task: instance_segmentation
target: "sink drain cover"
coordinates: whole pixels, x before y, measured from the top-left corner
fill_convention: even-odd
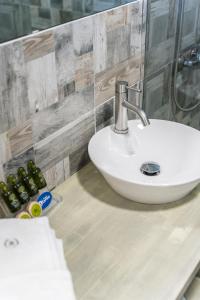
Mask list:
[[[149,176],[155,176],[160,174],[160,168],[159,164],[158,164],[154,162],[147,162],[143,164],[142,165],[140,169],[140,170],[142,173],[143,174]]]

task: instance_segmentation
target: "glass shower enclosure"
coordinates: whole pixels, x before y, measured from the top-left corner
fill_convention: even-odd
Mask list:
[[[149,118],[172,120],[200,129],[200,0],[149,0],[147,10],[146,44],[145,61],[144,92],[143,107]]]
[[[171,97],[171,108],[172,118],[179,122],[186,124],[195,128],[200,129],[200,0],[180,0],[178,9],[176,38],[175,51],[175,58],[173,66]]]

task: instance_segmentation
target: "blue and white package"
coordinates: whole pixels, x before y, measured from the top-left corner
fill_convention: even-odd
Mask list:
[[[52,194],[49,192],[44,192],[38,197],[37,202],[39,202],[42,208],[42,210],[44,210],[48,207],[49,207],[52,201]]]

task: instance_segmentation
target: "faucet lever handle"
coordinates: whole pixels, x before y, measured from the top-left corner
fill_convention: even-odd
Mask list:
[[[142,94],[143,90],[142,92],[141,85],[142,87],[142,81],[141,80],[136,82],[135,82],[130,86],[126,85],[128,86],[126,86],[127,90],[131,90],[135,92],[135,93]]]
[[[126,90],[131,90],[137,93],[140,93],[141,95],[142,91],[143,90],[136,88],[135,88],[131,86],[129,87],[130,86],[125,87],[128,89]]]

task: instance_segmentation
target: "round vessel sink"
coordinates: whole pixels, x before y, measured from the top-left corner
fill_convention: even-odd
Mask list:
[[[92,137],[89,144],[89,155],[92,161],[102,174],[111,187],[118,193],[127,198],[138,202],[152,204],[160,204],[175,201],[184,197],[197,186],[200,181],[200,131],[194,129],[190,127],[175,122],[160,120],[150,120],[151,125],[144,127],[139,120],[133,120],[128,122],[129,131],[128,134],[117,134],[113,131],[111,125],[101,130]]]

